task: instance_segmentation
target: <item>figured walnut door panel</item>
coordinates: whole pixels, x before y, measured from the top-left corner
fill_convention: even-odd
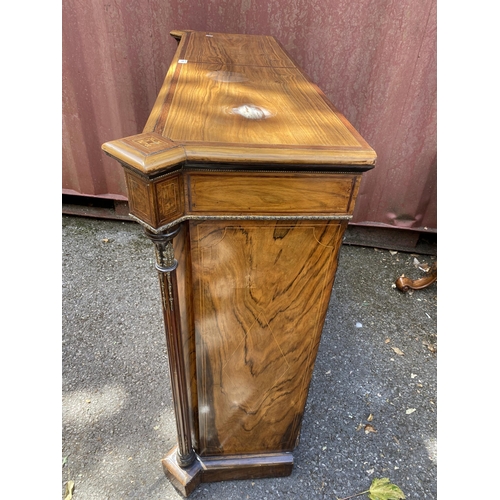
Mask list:
[[[338,254],[345,223],[336,221],[324,222],[245,221],[240,223],[212,222],[191,223],[191,237],[198,390],[199,432],[199,455],[237,454],[270,451],[291,451],[295,446],[336,268]]]

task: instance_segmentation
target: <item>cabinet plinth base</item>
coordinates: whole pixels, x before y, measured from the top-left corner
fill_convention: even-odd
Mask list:
[[[177,446],[175,446],[165,457],[162,461],[163,470],[172,484],[180,493],[186,497],[198,486],[201,481],[201,476],[202,468],[200,463],[196,458],[194,461],[189,467],[181,468],[177,461]]]
[[[162,461],[164,472],[177,490],[186,497],[202,482],[213,482],[229,480],[250,479],[290,476],[293,466],[293,456],[291,452],[244,455],[202,457],[198,456],[194,463],[186,468],[181,468],[176,461],[177,447],[174,447]]]

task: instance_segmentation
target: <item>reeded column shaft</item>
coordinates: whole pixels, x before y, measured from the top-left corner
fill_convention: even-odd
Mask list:
[[[159,273],[166,338],[170,372],[170,378],[176,421],[178,447],[177,462],[182,467],[187,467],[196,459],[192,444],[189,414],[188,393],[181,330],[176,269],[177,261],[174,257],[173,240],[180,230],[180,225],[159,234],[153,233],[146,229],[145,234],[155,243],[156,261],[156,268]]]

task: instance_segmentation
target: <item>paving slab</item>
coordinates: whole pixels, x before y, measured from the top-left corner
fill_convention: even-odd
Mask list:
[[[422,290],[403,293],[393,287],[398,276],[422,277],[414,262],[432,264],[436,256],[345,245],[341,249],[339,263],[305,411],[293,472],[290,477],[201,484],[190,499],[333,499],[346,497],[368,489],[373,479],[386,477],[401,488],[407,499],[436,499],[437,491],[437,282]],[[161,459],[174,446],[176,433],[169,381],[158,279],[154,264],[153,246],[137,223],[68,216],[62,216],[62,498],[66,481],[74,481],[73,500],[176,500],[183,498],[167,480],[161,466]]]

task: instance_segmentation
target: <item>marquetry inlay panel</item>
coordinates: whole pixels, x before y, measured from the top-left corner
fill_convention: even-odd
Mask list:
[[[151,205],[151,199],[149,185],[148,183],[139,177],[125,171],[128,193],[128,198],[130,213],[149,224],[155,224],[153,211]]]
[[[164,224],[178,217],[182,216],[184,202],[182,188],[182,177],[178,174],[176,174],[171,177],[158,181],[155,184],[156,198],[158,210],[158,225]]]

